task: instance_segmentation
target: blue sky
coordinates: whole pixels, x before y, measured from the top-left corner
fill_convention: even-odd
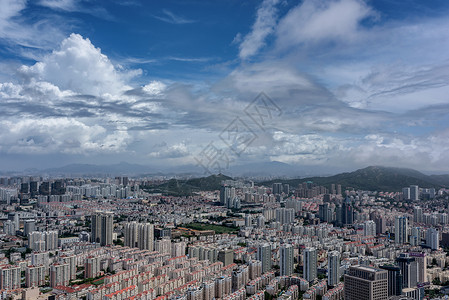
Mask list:
[[[445,156],[449,148],[449,18],[449,3],[445,1],[405,1],[319,0],[291,1],[275,0],[253,1],[182,1],[0,0],[0,163],[4,170],[53,167],[73,163],[90,163],[105,164],[123,161],[148,165],[174,167],[184,165],[207,164],[211,171],[218,163],[207,159],[212,149],[228,160],[220,165],[224,170],[230,164],[277,161],[299,166],[348,170],[371,165],[399,166],[439,172],[449,171],[449,161]],[[254,115],[256,106],[265,113],[264,117]],[[255,98],[262,92],[270,98]]]

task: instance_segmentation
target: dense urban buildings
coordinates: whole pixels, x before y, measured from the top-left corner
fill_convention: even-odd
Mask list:
[[[325,187],[307,181],[295,187],[279,182],[265,186],[242,180],[222,180],[220,189],[203,190],[187,196],[173,196],[146,191],[150,181],[122,176],[101,179],[72,179],[6,178],[0,179],[3,231],[0,244],[3,248],[0,269],[0,286],[5,295],[21,297],[23,293],[35,299],[53,296],[57,299],[162,299],[167,300],[246,299],[257,300],[276,297],[284,300],[303,299],[424,299],[449,280],[448,257],[443,248],[449,246],[449,220],[447,212],[447,189],[418,188],[418,201],[412,200],[408,190],[415,198],[416,188],[412,186],[405,189],[406,193],[358,191],[334,184]],[[163,185],[169,179],[156,182]]]

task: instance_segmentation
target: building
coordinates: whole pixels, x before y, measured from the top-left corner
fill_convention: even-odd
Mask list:
[[[303,259],[303,278],[310,282],[315,280],[317,277],[317,252],[316,248],[310,247],[312,248],[307,248],[304,250]]]
[[[91,233],[92,242],[98,243],[102,246],[111,245],[113,244],[113,212],[98,212],[92,216]]]
[[[425,252],[410,252],[409,255],[415,259],[417,271],[417,282],[420,283],[424,283],[428,281],[427,278],[427,253]]]
[[[28,246],[30,249],[38,251],[53,250],[58,248],[58,231],[42,231],[44,232],[37,231],[33,231],[28,234]]]
[[[401,295],[402,291],[402,276],[400,267],[399,267],[395,265],[384,265],[379,267],[382,269],[387,270],[388,274],[388,296],[397,296]]]
[[[403,216],[396,216],[395,219],[395,243],[398,244],[403,244],[408,242],[408,221],[407,217]]]
[[[410,189],[408,186],[407,188],[403,188],[402,191],[404,201],[405,200],[410,200]]]
[[[439,233],[434,227],[427,229],[426,234],[426,245],[432,249],[433,250],[437,250],[439,247]]]
[[[363,299],[370,300],[383,300],[388,299],[388,272],[385,270],[361,266],[351,266],[348,271],[348,272],[344,277],[344,300],[359,300]]]
[[[340,259],[341,257],[340,252],[336,251],[332,251],[328,253],[328,285],[331,286],[336,286],[340,281]]]
[[[423,212],[421,207],[417,206],[415,206],[414,209],[414,222],[417,223],[423,223]]]
[[[409,253],[401,253],[397,258],[396,260],[400,269],[401,269],[402,279],[402,284],[403,288],[413,288],[417,286],[418,276],[418,271],[417,264],[415,258],[410,256]]]
[[[234,251],[231,249],[228,249],[224,250],[220,250],[218,253],[218,261],[222,262],[223,264],[223,266],[227,266],[233,263],[234,257]]]
[[[411,185],[410,188],[410,200],[415,201],[419,200],[419,189],[418,185]]]
[[[365,222],[363,225],[364,232],[364,236],[376,236],[376,223],[374,221],[370,220],[366,221]]]
[[[282,183],[273,183],[272,188],[272,190],[273,194],[277,195],[278,194],[282,194],[283,191],[283,187]]]
[[[50,285],[51,287],[62,286],[66,286],[69,284],[70,276],[70,268],[69,264],[64,264],[56,263],[50,266]]]
[[[259,245],[257,251],[257,259],[262,262],[262,275],[270,270],[271,270],[271,245],[268,243],[264,243],[266,244]]]
[[[85,266],[85,278],[95,278],[99,276],[101,274],[100,269],[100,257],[97,257],[91,256],[86,258],[84,266]]]
[[[0,290],[9,290],[16,289],[20,288],[21,284],[21,269],[19,266],[13,265],[7,265],[0,268]]]
[[[283,276],[288,276],[292,275],[294,267],[294,264],[293,249],[292,245],[287,244],[280,247],[280,275]]]
[[[40,265],[36,266],[30,265],[32,266],[27,266],[25,270],[25,277],[26,287],[36,287],[41,286],[45,284],[45,269],[44,265]]]
[[[343,202],[341,209],[341,221],[344,226],[351,225],[353,224],[353,210],[351,200],[349,197],[346,197],[346,198]]]
[[[142,250],[148,250],[153,251],[154,247],[154,225],[149,223],[139,223],[135,222],[129,222],[124,225],[124,245],[130,247],[134,248],[134,247],[138,248]]]

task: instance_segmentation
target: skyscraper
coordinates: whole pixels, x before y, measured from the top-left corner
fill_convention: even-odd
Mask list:
[[[411,185],[410,188],[410,199],[414,201],[420,200],[419,199],[419,189],[418,185]]]
[[[396,244],[400,244],[407,243],[408,241],[408,221],[407,217],[403,216],[396,216],[395,219],[395,242]]]
[[[342,221],[343,225],[352,225],[353,223],[353,210],[351,200],[349,197],[345,197],[347,198],[343,201],[341,213],[342,215]]]
[[[328,285],[331,286],[335,286],[338,284],[340,277],[340,253],[337,251],[332,251],[328,253]]]
[[[92,216],[91,231],[91,238],[92,242],[98,243],[102,246],[108,245],[112,245],[113,243],[112,235],[113,231],[113,212],[98,212]]]
[[[404,200],[409,200],[410,198],[410,188],[408,187],[406,188],[404,188],[402,189],[403,197]]]
[[[124,245],[131,247],[136,247],[143,250],[154,250],[154,225],[147,223],[138,223],[135,221],[131,222],[125,224],[124,229]]]
[[[344,277],[344,300],[360,300],[364,299],[375,300],[383,300],[388,299],[388,275],[386,270],[377,269],[369,267],[359,266],[350,266],[348,273]]]
[[[396,296],[401,295],[402,291],[402,277],[401,270],[398,266],[394,265],[390,264],[392,265],[384,265],[379,267],[382,269],[387,270],[388,274],[388,296]]]
[[[317,252],[316,248],[310,247],[311,248],[307,248],[304,250],[303,259],[303,276],[306,280],[310,282],[316,279],[317,277]]]
[[[418,274],[417,264],[415,258],[410,256],[408,253],[403,253],[399,255],[399,256],[396,260],[400,269],[401,269],[402,278],[402,282],[403,288],[411,288],[416,287],[418,278]]]
[[[437,250],[439,247],[439,231],[432,227],[428,229],[427,228],[426,237],[426,245],[432,249],[433,250]]]
[[[288,244],[286,245],[281,246],[280,251],[280,275],[283,276],[290,276],[293,272],[294,259],[293,256],[293,249],[292,245]]]
[[[281,194],[283,191],[283,187],[282,183],[273,183],[272,188],[273,194]]]
[[[364,236],[376,236],[376,225],[374,221],[370,220],[366,221],[365,222],[363,225],[364,232]]]
[[[422,208],[418,206],[415,206],[414,209],[414,222],[417,223],[423,223],[423,215]]]
[[[271,245],[268,243],[264,243],[266,244],[259,245],[257,251],[257,259],[262,262],[262,272],[263,274],[270,270],[271,270]]]

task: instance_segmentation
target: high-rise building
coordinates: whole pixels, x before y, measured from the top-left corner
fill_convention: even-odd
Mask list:
[[[92,216],[91,231],[91,236],[92,242],[98,243],[102,246],[111,245],[113,244],[113,212],[98,212]]]
[[[41,232],[37,231],[33,231],[28,234],[28,247],[33,250],[38,251],[53,250],[57,248],[58,248],[58,232],[56,231],[47,231]]]
[[[294,222],[295,216],[295,210],[292,208],[279,208],[277,209],[276,210],[276,221],[280,223],[281,225],[285,224],[289,224]]]
[[[41,286],[45,284],[45,269],[44,265],[40,265],[36,266],[30,265],[32,266],[27,266],[25,270],[25,279],[26,287],[36,287]]]
[[[28,234],[36,230],[35,221],[34,219],[28,219],[24,221],[24,235],[28,237]]]
[[[341,219],[343,225],[352,225],[353,223],[353,209],[351,201],[352,200],[348,197],[346,197],[346,198],[343,202],[341,211],[342,215]]]
[[[154,248],[155,248],[154,250],[162,254],[166,253],[167,254],[171,254],[171,240],[167,238],[162,238],[164,239],[157,240],[155,241]]]
[[[69,264],[69,277],[71,280],[76,279],[76,269],[77,265],[76,260],[76,256],[74,255],[64,255],[60,257],[64,264]]]
[[[292,245],[287,244],[280,247],[280,275],[283,276],[288,276],[292,275],[293,271],[294,264],[293,249]]]
[[[328,285],[331,286],[335,286],[339,283],[340,275],[340,260],[341,254],[337,251],[332,251],[328,253]]]
[[[410,200],[416,201],[419,200],[419,189],[418,185],[411,185],[410,188]]]
[[[144,250],[148,250],[152,251],[154,248],[154,225],[147,223],[139,223],[135,222],[129,222],[124,225],[124,245],[130,247],[135,247]]]
[[[379,215],[375,215],[374,220],[374,221],[376,225],[376,233],[379,234],[384,234],[386,231],[386,219]]]
[[[417,282],[419,283],[423,283],[428,281],[427,278],[427,253],[425,252],[410,252],[409,255],[415,259],[417,271]]]
[[[173,257],[177,257],[182,256],[186,254],[186,242],[182,241],[180,242],[172,243],[171,248],[171,256]]]
[[[426,245],[429,247],[433,250],[437,250],[439,247],[439,231],[432,227],[430,228],[428,228],[426,232]]]
[[[402,189],[403,199],[406,200],[410,200],[410,189],[411,188],[407,187]]]
[[[303,278],[310,282],[315,280],[317,277],[317,252],[316,248],[310,247],[309,248],[305,248],[303,256]]]
[[[417,223],[423,223],[423,212],[421,207],[417,206],[415,206],[414,209],[414,222]]]
[[[96,256],[90,256],[85,259],[85,265],[84,263],[85,269],[85,278],[94,278],[99,276],[100,274],[100,257]]]
[[[272,188],[273,194],[277,195],[278,194],[282,194],[283,190],[283,186],[282,183],[273,183]]]
[[[252,225],[252,219],[253,219],[251,214],[245,214],[244,220],[245,224],[245,227],[251,227]]]
[[[388,274],[386,270],[377,269],[369,267],[359,266],[350,266],[348,273],[344,277],[344,300],[359,300],[363,299],[376,300],[383,300],[388,299]]]
[[[20,288],[21,284],[21,270],[20,266],[12,265],[8,265],[0,267],[0,290],[9,290],[16,289]]]
[[[398,266],[394,265],[384,265],[379,267],[382,269],[387,270],[388,274],[388,296],[397,296],[401,295],[402,291],[402,277],[401,270]]]
[[[402,253],[396,259],[398,265],[401,270],[402,278],[402,284],[403,288],[413,288],[417,286],[418,276],[418,271],[417,264],[415,258],[410,256],[409,253]]]
[[[330,212],[329,203],[324,203],[319,205],[319,219],[323,222],[330,222]]]
[[[66,286],[69,284],[70,276],[70,268],[69,264],[64,264],[56,263],[50,266],[50,285],[51,287],[62,286]]]
[[[370,220],[366,221],[365,221],[363,225],[364,232],[364,236],[376,236],[376,225],[374,221]]]
[[[398,244],[403,244],[408,242],[408,221],[407,217],[403,216],[396,216],[395,219],[395,243]]]
[[[259,245],[257,251],[257,259],[262,262],[262,275],[270,270],[271,270],[271,245],[268,243],[264,243],[266,244]]]
[[[224,250],[220,250],[218,253],[218,261],[222,262],[224,267],[225,266],[232,264],[234,259],[234,251],[231,249],[228,249]]]

